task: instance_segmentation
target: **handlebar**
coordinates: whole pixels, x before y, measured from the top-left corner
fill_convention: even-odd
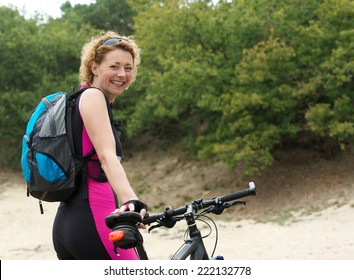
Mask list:
[[[210,200],[204,200],[200,199],[193,202],[182,207],[174,209],[169,206],[165,208],[164,212],[156,215],[153,215],[143,219],[142,224],[149,224],[160,221],[164,219],[167,219],[185,214],[188,210],[189,207],[192,207],[194,212],[198,212],[200,210],[207,208],[211,206],[221,206],[230,201],[234,201],[248,196],[256,195],[256,187],[254,183],[250,182],[247,189],[242,190],[234,193],[216,197]]]

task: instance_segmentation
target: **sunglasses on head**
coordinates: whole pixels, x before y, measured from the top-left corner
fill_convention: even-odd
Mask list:
[[[128,40],[121,38],[111,38],[105,41],[100,45],[103,45],[112,46],[117,44],[118,43],[123,41],[128,42]]]

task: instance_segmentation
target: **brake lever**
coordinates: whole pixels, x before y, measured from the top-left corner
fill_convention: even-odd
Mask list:
[[[149,233],[153,230],[157,228],[162,226],[163,225],[158,224],[156,225],[151,226],[148,230],[148,234]]]
[[[175,225],[177,221],[177,219],[171,218],[169,219],[165,219],[161,220],[163,219],[157,221],[157,224],[152,226],[148,229],[148,233],[149,233],[153,230],[159,227],[163,226],[169,228],[173,228]]]
[[[244,201],[236,201],[229,206],[229,207],[237,205],[246,205],[246,202]]]
[[[215,214],[218,215],[222,214],[223,210],[224,210],[233,206],[238,205],[246,205],[246,202],[244,201],[236,201],[232,203],[231,204],[226,202],[219,204],[219,203],[214,206],[213,207],[210,212]]]

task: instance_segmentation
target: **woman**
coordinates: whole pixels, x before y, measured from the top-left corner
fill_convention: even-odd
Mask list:
[[[127,89],[135,79],[140,61],[140,51],[133,39],[129,37],[123,37],[114,32],[110,31],[95,37],[83,47],[81,56],[80,77],[81,86],[87,88],[81,95],[77,106],[78,116],[75,121],[79,124],[75,128],[80,130],[80,140],[75,139],[75,148],[82,155],[87,155],[94,147],[95,155],[90,159],[86,169],[87,175],[83,176],[78,190],[72,199],[59,205],[53,228],[53,243],[59,259],[137,259],[134,249],[118,251],[118,256],[114,253],[112,244],[108,239],[110,230],[105,224],[105,217],[113,212],[120,213],[127,210],[139,212],[144,218],[147,211],[147,206],[138,200],[137,196],[130,185],[125,172],[120,162],[122,151],[118,135],[111,123],[110,116],[110,104]],[[121,207],[117,209],[117,198],[123,203]]]

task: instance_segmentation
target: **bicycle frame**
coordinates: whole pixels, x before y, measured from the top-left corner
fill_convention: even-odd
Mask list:
[[[190,239],[185,241],[183,245],[179,248],[171,259],[172,260],[185,260],[189,255],[191,260],[208,260],[209,258],[208,254],[205,247],[201,234],[196,224],[194,216],[193,209],[192,205],[189,205],[186,212],[184,216],[188,226]],[[147,254],[143,246],[140,245],[135,248],[138,256],[140,260],[148,260]]]
[[[205,247],[200,231],[197,227],[196,222],[194,216],[193,209],[191,205],[189,205],[185,216],[188,226],[190,239],[185,241],[185,242],[170,260],[185,260],[189,255],[191,260],[208,260],[209,258],[208,254]]]

